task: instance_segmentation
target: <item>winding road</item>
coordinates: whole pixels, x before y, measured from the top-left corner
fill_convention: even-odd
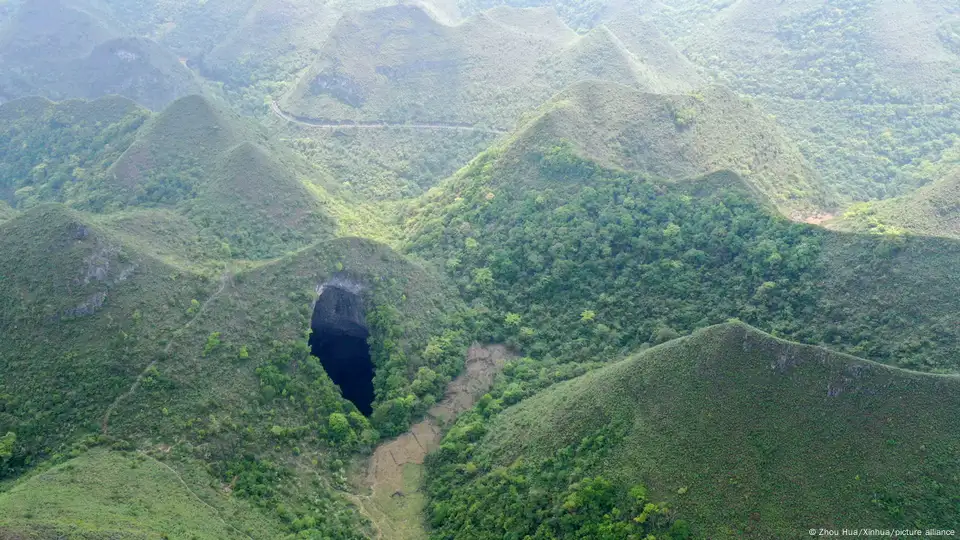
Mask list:
[[[499,135],[506,134],[508,130],[493,128],[483,128],[463,123],[438,122],[418,123],[408,123],[381,121],[341,122],[318,120],[292,115],[282,110],[275,99],[270,105],[272,112],[279,118],[288,122],[309,127],[334,129],[345,128],[372,129],[398,128],[405,129],[466,131]]]

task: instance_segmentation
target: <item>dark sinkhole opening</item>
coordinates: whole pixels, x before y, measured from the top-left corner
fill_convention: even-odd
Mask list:
[[[344,398],[352,402],[362,414],[369,416],[372,412],[372,404],[374,400],[374,388],[373,383],[374,369],[367,342],[368,334],[362,300],[359,294],[338,286],[324,285],[321,290],[311,321],[312,334],[309,343],[312,355],[318,358],[329,376],[340,388]]]

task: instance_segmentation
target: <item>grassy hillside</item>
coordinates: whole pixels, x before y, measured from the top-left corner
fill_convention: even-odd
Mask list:
[[[854,0],[779,2],[771,0],[732,2],[704,2],[689,0],[667,0],[654,2],[565,0],[555,4],[562,17],[573,26],[588,29],[605,23],[644,64],[655,66],[658,73],[678,73],[685,80],[694,80],[697,71],[737,92],[757,98],[764,112],[774,115],[800,145],[805,156],[845,203],[900,196],[935,179],[926,169],[941,160],[944,150],[954,145],[958,113],[956,95],[960,88],[957,70],[960,65],[957,13],[951,8],[933,1]],[[464,14],[502,4],[524,7],[549,5],[545,0],[463,0],[461,4]],[[643,41],[661,32],[700,69],[691,69],[684,57]]]
[[[272,263],[227,266],[223,260],[202,257],[208,237],[162,239],[166,233],[189,235],[190,224],[162,209],[91,216],[56,205],[39,205],[0,225],[0,252],[19,254],[0,267],[0,328],[7,337],[0,346],[0,432],[14,434],[11,455],[0,458],[0,477],[12,478],[61,461],[79,441],[114,442],[118,447],[160,452],[193,489],[231,493],[236,500],[203,496],[233,526],[256,538],[274,538],[297,533],[325,538],[358,539],[368,530],[364,517],[338,492],[346,489],[342,463],[384,437],[398,433],[442,396],[443,386],[461,370],[466,338],[461,304],[437,276],[374,242],[352,238],[322,242]],[[80,536],[85,530],[153,533],[186,504],[175,493],[160,501],[152,494],[167,481],[152,476],[137,483],[123,476],[97,479],[107,490],[112,482],[126,483],[132,496],[121,504],[88,492],[86,506],[74,508],[78,521],[67,508],[81,486],[49,491],[10,491],[11,522],[0,522],[5,533],[60,531]],[[377,402],[370,420],[357,413],[311,355],[306,339],[318,286],[336,276],[361,284],[371,335],[371,354],[377,366]],[[184,521],[181,526],[200,536],[216,537],[215,523]],[[331,416],[349,419],[346,431],[335,430]],[[236,505],[256,506],[258,514],[243,513]],[[133,503],[154,500],[158,508]],[[203,258],[178,267],[183,259]]]
[[[453,27],[439,23],[422,10],[411,6],[394,6],[344,18],[333,31],[315,64],[304,74],[293,91],[281,101],[283,108],[294,115],[336,121],[370,121],[474,124],[510,128],[522,112],[541,103],[566,86],[580,80],[601,78],[655,91],[685,87],[686,81],[670,81],[668,76],[640,63],[613,34],[601,27],[581,38],[563,26],[552,12],[542,10],[520,11],[504,8],[488,13],[481,13]]]
[[[26,66],[33,62],[47,64],[54,59],[81,58],[89,54],[96,45],[119,36],[120,31],[116,22],[108,17],[103,11],[95,9],[92,4],[79,0],[26,0],[0,29],[0,48],[4,53],[4,62],[16,62]]]
[[[838,229],[880,233],[909,233],[927,236],[936,236],[960,239],[960,171],[953,171],[941,179],[921,188],[909,195],[889,200],[863,204],[852,207],[840,218],[831,222],[830,226]]]
[[[367,200],[396,200],[413,198],[450,176],[474,157],[489,147],[499,134],[480,131],[414,130],[401,128],[391,129],[361,129],[345,128],[333,130],[318,129],[277,120],[273,122],[290,146],[308,161],[322,167],[349,192],[355,193]]]
[[[646,65],[669,81],[679,81],[699,88],[706,83],[706,77],[702,74],[702,70],[677,50],[658,28],[656,24],[641,16],[639,10],[614,10],[615,15],[603,18],[603,23],[623,44],[626,49],[638,59],[641,64]],[[686,91],[686,88],[676,88],[671,93]]]
[[[248,537],[222,519],[217,509],[206,503],[182,481],[177,472],[146,454],[126,453],[96,448],[64,463],[35,475],[0,494],[0,538],[97,538],[164,538],[231,539]],[[253,514],[257,511],[234,501],[228,501],[233,505]]]
[[[228,32],[202,59],[202,69],[217,78],[228,81],[238,86],[247,86],[251,80],[285,80],[310,63],[310,54],[320,48],[339,19],[347,12],[377,8],[392,3],[379,0],[366,0],[351,3],[333,2],[320,4],[303,0],[289,2],[269,1],[250,3],[243,15]]]
[[[485,317],[488,340],[510,339],[536,359],[576,362],[585,357],[616,358],[639,347],[735,317],[777,335],[915,369],[957,371],[958,331],[953,321],[958,305],[948,293],[960,287],[955,271],[960,249],[956,242],[918,237],[840,234],[786,220],[757,195],[756,183],[722,171],[689,181],[607,168],[578,152],[579,138],[563,141],[546,129],[526,130],[511,144],[492,149],[426,195],[410,213],[406,226],[409,251],[443,266],[472,305]],[[590,124],[580,121],[577,135],[590,134]]]
[[[785,212],[808,212],[831,205],[817,176],[782,131],[753,106],[722,87],[713,87],[688,95],[663,95],[646,93],[611,83],[583,82],[560,93],[540,110],[538,115],[520,130],[513,152],[519,153],[548,148],[553,141],[567,141],[575,153],[610,168],[641,172],[664,178],[686,178],[722,169],[735,170],[750,183],[756,191]]]
[[[159,114],[151,115],[127,99],[116,97],[55,103],[33,97],[0,105],[0,116],[6,120],[0,153],[7,157],[0,169],[0,196],[16,208],[27,208],[45,202],[62,202],[79,209],[109,213],[146,208],[162,208],[189,219],[193,233],[176,226],[175,230],[189,236],[180,242],[203,236],[202,244],[217,246],[195,261],[237,258],[258,259],[276,256],[343,232],[361,230],[374,236],[384,233],[360,206],[351,204],[326,189],[333,184],[325,173],[269,140],[263,132],[231,112],[197,95],[179,100]],[[171,243],[148,228],[138,227],[146,242]]]
[[[331,164],[338,175],[350,183],[350,188],[365,195],[391,199],[414,196],[455,171],[499,135],[486,129],[509,130],[531,111],[568,86],[584,80],[608,80],[652,92],[686,92],[704,80],[660,34],[647,31],[634,21],[615,21],[630,43],[602,26],[580,37],[562,22],[552,8],[521,9],[500,7],[485,11],[455,25],[439,22],[431,11],[409,4],[349,15],[339,21],[314,64],[278,102],[288,118],[270,121],[295,141],[295,145],[309,160]],[[357,122],[378,124],[371,128],[347,128]],[[328,124],[324,129],[309,125]]]
[[[173,101],[187,95],[199,93],[202,87],[191,71],[171,53],[152,40],[140,38],[122,38],[101,43],[90,54],[64,71],[54,89],[55,96],[94,99],[101,96],[115,94],[127,97],[153,110],[160,110]]]
[[[429,466],[433,538],[502,538],[504,527],[516,536],[548,537],[549,533],[571,535],[579,524],[576,516],[600,512],[598,522],[641,529],[668,519],[684,519],[695,537],[728,538],[789,538],[803,536],[810,527],[857,528],[866,520],[878,528],[941,527],[954,521],[960,499],[956,459],[960,378],[908,372],[816,348],[785,342],[739,323],[707,328],[554,387],[485,422],[480,412],[462,420],[450,433]],[[650,504],[667,503],[666,515],[643,505]],[[511,403],[495,399],[488,403],[488,411]],[[640,526],[629,518],[642,512],[647,515]],[[602,516],[613,507],[625,509],[624,513]],[[670,538],[683,538],[675,524]]]
[[[42,205],[0,225],[0,252],[14,256],[4,257],[0,273],[0,294],[4,308],[0,314],[0,329],[6,337],[0,345],[1,431],[16,433],[18,444],[6,471],[17,471],[56,451],[62,445],[99,429],[99,420],[110,403],[130,386],[139,373],[163,351],[165,336],[187,320],[186,307],[194,297],[203,297],[212,286],[195,276],[186,276],[150,257],[132,250],[82,215],[58,205]]]
[[[411,419],[439,400],[443,386],[463,365],[464,338],[456,320],[461,305],[436,276],[410,263],[381,245],[360,239],[344,239],[321,243],[289,257],[240,272],[223,282],[221,292],[205,304],[195,322],[174,335],[168,354],[155,363],[135,393],[120,403],[109,421],[110,434],[150,448],[160,443],[174,447],[171,455],[206,462],[219,482],[235,486],[235,496],[252,502],[291,534],[311,530],[323,538],[361,538],[365,519],[338,493],[347,489],[342,462],[369,448],[382,436],[392,436],[405,429]],[[315,359],[310,358],[306,338],[318,286],[335,277],[361,283],[371,334],[371,352],[378,371],[374,381],[377,394],[373,415],[367,420],[345,400]],[[346,434],[333,430],[332,415],[342,415],[350,421]]]
[[[928,1],[904,3],[887,0],[860,1],[837,0],[827,5],[811,0],[782,5],[771,0],[752,0],[725,7],[708,18],[704,31],[688,37],[687,48],[703,57],[717,56],[720,69],[736,74],[749,92],[815,99],[849,99],[868,102],[923,102],[951,96],[958,90],[955,70],[960,64],[960,58],[939,35],[939,26],[957,18],[945,5]],[[686,7],[692,2],[675,2]],[[907,40],[907,35],[919,37]]]
[[[273,257],[329,237],[338,231],[334,210],[326,207],[313,190],[328,198],[321,183],[308,188],[305,175],[323,176],[300,165],[253,126],[222,107],[199,96],[189,96],[176,102],[145,124],[134,142],[107,172],[104,194],[105,205],[174,207],[199,228],[208,231],[225,242],[224,250],[236,257],[257,259]]]
[[[132,208],[127,210],[97,215],[90,215],[86,217],[109,231],[126,244],[134,246],[140,251],[169,265],[194,271],[203,274],[218,273],[231,258],[232,254],[223,248],[222,241],[213,229],[201,227],[183,214],[169,208]]]

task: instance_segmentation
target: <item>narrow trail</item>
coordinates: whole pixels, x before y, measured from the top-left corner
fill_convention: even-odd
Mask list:
[[[405,129],[434,130],[445,130],[466,131],[501,135],[509,131],[495,128],[480,128],[469,124],[438,122],[414,123],[407,123],[380,121],[348,122],[337,122],[316,120],[297,116],[284,112],[276,101],[272,101],[270,105],[273,113],[279,118],[288,122],[309,127],[335,129],[343,128],[374,129],[396,128]]]
[[[131,396],[137,391],[143,379],[150,370],[155,367],[160,359],[167,356],[175,342],[175,338],[179,336],[182,332],[190,327],[204,312],[210,303],[220,295],[225,289],[232,278],[230,271],[225,271],[221,276],[219,289],[204,302],[197,311],[195,315],[183,326],[174,332],[171,338],[163,350],[163,354],[158,356],[143,369],[126,392],[117,397],[110,405],[103,416],[101,423],[101,432],[104,436],[108,434],[110,417],[120,403]]]
[[[489,389],[497,375],[511,356],[507,349],[501,345],[483,346],[475,345],[469,350],[464,373],[449,384],[444,399],[429,410],[425,419],[400,436],[377,447],[368,462],[361,483],[361,489],[369,490],[369,494],[359,496],[342,492],[346,498],[355,504],[359,503],[360,510],[374,525],[378,540],[385,538],[384,531],[389,531],[389,540],[420,540],[426,537],[422,522],[422,514],[426,500],[418,485],[411,486],[410,473],[417,477],[414,482],[419,483],[422,466],[427,455],[439,446],[444,426],[448,426],[463,412],[471,408],[479,397]]]

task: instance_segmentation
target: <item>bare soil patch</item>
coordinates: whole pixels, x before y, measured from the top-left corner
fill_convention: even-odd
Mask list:
[[[449,384],[444,399],[429,410],[425,419],[397,438],[378,446],[369,460],[361,483],[371,493],[363,498],[363,505],[376,524],[378,530],[386,534],[385,538],[402,540],[424,538],[425,534],[421,520],[421,515],[425,500],[419,489],[423,462],[428,454],[439,446],[443,428],[453,422],[459,414],[473,407],[477,400],[489,389],[498,373],[512,356],[503,345],[480,346],[476,344],[469,349],[464,372]]]

